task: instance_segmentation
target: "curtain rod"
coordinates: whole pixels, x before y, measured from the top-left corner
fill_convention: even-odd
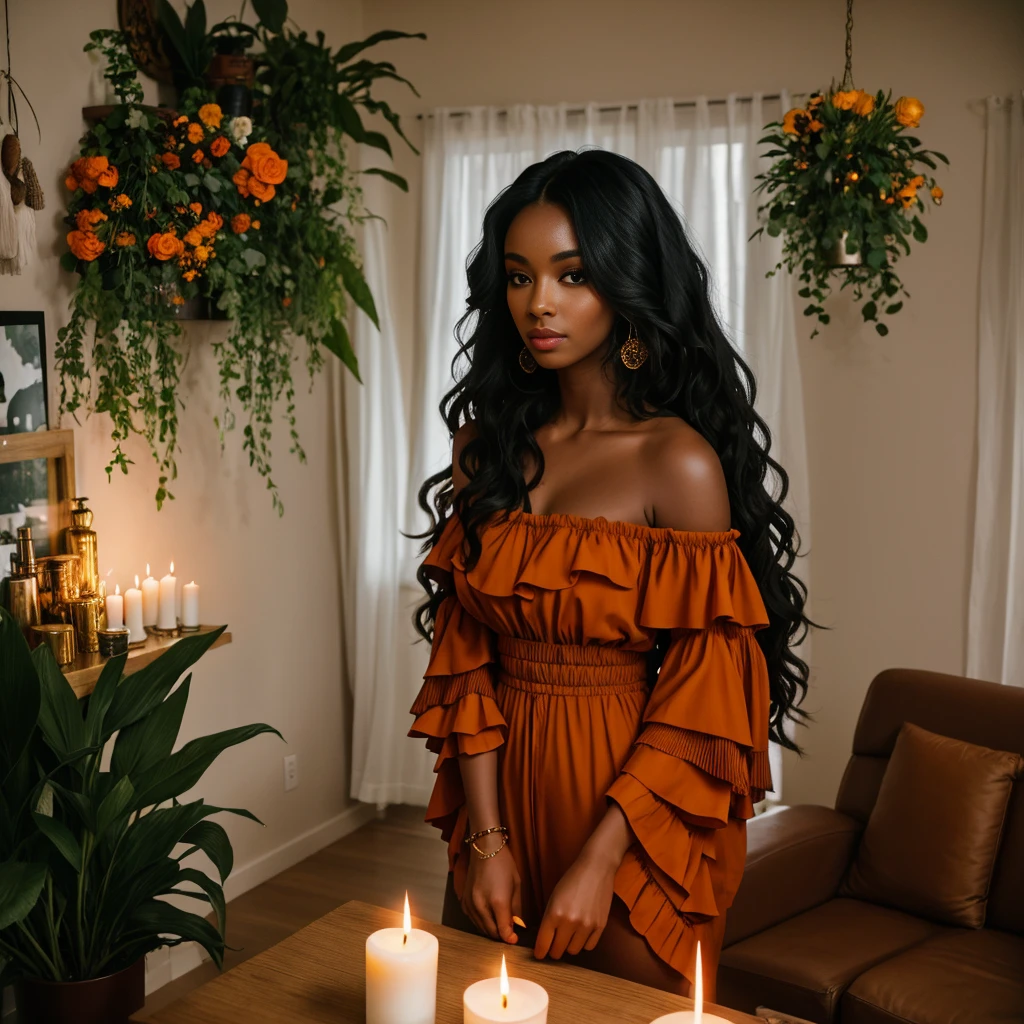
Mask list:
[[[638,110],[638,104],[634,103],[603,105],[597,108],[599,113],[611,113],[622,110],[633,111]],[[586,112],[587,106],[573,105],[566,108],[566,114],[581,114]],[[673,102],[673,108],[696,107],[696,100],[686,100]],[[469,116],[470,111],[466,109],[454,109],[449,112],[449,117],[460,117]],[[715,98],[707,101],[708,105],[724,105],[728,103],[728,98]],[[762,100],[776,100],[781,99],[781,94],[767,94],[762,96]],[[435,117],[433,112],[416,114],[416,120]],[[736,102],[753,102],[753,96],[736,97]],[[508,112],[507,108],[499,108],[497,112],[499,116],[507,116]],[[807,95],[804,93],[790,93],[796,97]]]

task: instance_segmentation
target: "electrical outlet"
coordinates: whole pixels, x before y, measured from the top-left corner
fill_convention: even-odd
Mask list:
[[[299,783],[298,774],[297,755],[293,754],[284,757],[283,761],[284,767],[284,787],[285,791],[290,791],[295,789]]]

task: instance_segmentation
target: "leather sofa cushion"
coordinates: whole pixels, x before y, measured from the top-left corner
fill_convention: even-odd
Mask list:
[[[721,952],[716,997],[719,1003],[751,1014],[761,1005],[821,1024],[834,1021],[842,993],[854,979],[877,964],[944,930],[937,925],[901,912],[852,899],[834,899],[726,948]]]
[[[1024,1020],[1024,938],[992,929],[945,931],[868,971],[853,982],[841,999],[842,1024],[889,1024],[909,1022],[916,1024],[948,1024],[955,1020],[978,1022],[1007,1022]]]
[[[839,894],[876,902],[948,924],[980,929],[984,924],[989,889],[1012,788],[1024,762],[1019,754],[994,750],[932,733],[906,721],[899,734],[851,870],[839,888]]]

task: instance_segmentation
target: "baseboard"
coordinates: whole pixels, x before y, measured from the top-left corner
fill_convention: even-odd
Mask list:
[[[298,863],[374,819],[377,811],[373,805],[358,803],[326,822],[296,837],[232,872],[224,885],[225,897],[228,902]],[[199,966],[208,958],[202,948],[193,942],[179,946],[160,949],[147,956],[146,971],[146,995]]]

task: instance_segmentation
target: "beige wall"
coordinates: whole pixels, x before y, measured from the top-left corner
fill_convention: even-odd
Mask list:
[[[921,0],[896,7],[882,0],[857,0],[855,16],[854,74],[857,86],[919,96],[928,109],[919,133],[927,146],[946,153],[953,166],[940,174],[947,201],[927,216],[932,239],[900,267],[911,297],[886,340],[863,328],[845,296],[833,302],[831,326],[812,342],[809,321],[798,322],[812,483],[814,617],[832,629],[814,637],[812,689],[805,706],[816,713],[816,724],[798,735],[809,757],[786,759],[785,800],[831,802],[848,755],[856,717],[869,681],[880,669],[897,664],[951,672],[963,671],[974,474],[976,316],[984,122],[980,99],[1024,85],[1024,7],[1016,0]],[[366,33],[384,28],[426,31],[427,42],[397,42],[381,48],[419,88],[421,100],[395,89],[400,110],[413,114],[435,106],[677,97],[822,88],[843,75],[844,5],[813,0],[767,3],[762,0],[594,0],[586,4],[523,0],[516,3],[367,0],[364,11]],[[411,389],[417,322],[417,183],[408,197],[396,196],[387,211],[393,247],[395,311]],[[402,173],[417,174],[415,158],[400,155]],[[410,130],[420,139],[422,126],[410,120]]]
[[[186,328],[190,352],[184,379],[177,498],[158,513],[152,499],[157,477],[143,445],[129,446],[136,465],[107,485],[104,469],[110,445],[106,418],[94,416],[76,431],[78,492],[89,496],[99,534],[100,565],[125,587],[148,560],[160,575],[174,559],[181,583],[193,578],[201,583],[203,621],[230,623],[234,644],[209,653],[196,668],[182,739],[252,721],[265,721],[280,729],[288,743],[263,736],[221,757],[196,792],[218,805],[248,807],[266,823],[266,829],[233,817],[224,822],[234,840],[239,884],[247,884],[345,825],[348,801],[348,748],[342,703],[340,617],[329,400],[326,378],[318,380],[310,395],[300,377],[297,400],[299,424],[309,460],[304,467],[288,454],[287,431],[280,430],[274,472],[287,512],[283,519],[275,515],[263,484],[242,455],[239,435],[231,436],[222,458],[212,419],[219,409],[212,337],[223,325],[200,324]],[[21,138],[45,188],[47,207],[38,217],[40,258],[22,278],[0,277],[0,307],[45,311],[48,349],[52,353],[57,328],[64,324],[73,279],[57,266],[64,244],[62,177],[82,131],[81,106],[104,99],[94,63],[82,50],[91,29],[115,25],[116,5],[110,0],[13,0],[11,7],[13,70],[38,112],[44,137],[41,146],[24,118]],[[309,28],[323,27],[335,43],[361,35],[361,7],[357,0],[325,6],[310,0],[292,0],[293,14]],[[298,754],[300,783],[296,791],[283,792],[282,756],[290,752]],[[50,423],[56,425],[57,384],[50,359]],[[238,5],[221,1],[208,6],[220,17]]]

